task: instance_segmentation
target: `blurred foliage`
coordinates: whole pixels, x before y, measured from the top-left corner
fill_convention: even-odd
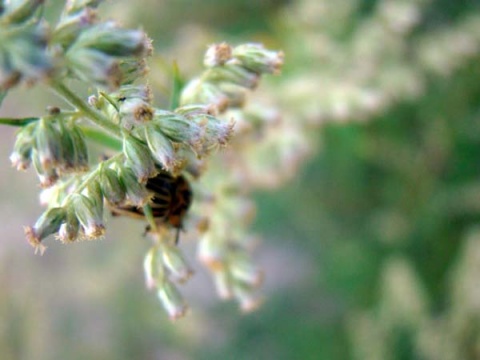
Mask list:
[[[117,234],[131,234],[132,240],[114,243],[81,244],[47,253],[43,258],[34,258],[29,248],[13,243],[1,251],[0,277],[3,289],[0,299],[0,352],[5,359],[99,358],[112,359],[259,359],[480,359],[480,297],[479,293],[480,249],[480,44],[477,20],[480,15],[480,2],[472,0],[396,1],[389,0],[333,1],[211,1],[206,2],[142,1],[142,7],[120,2],[113,7],[131,24],[143,22],[147,31],[163,46],[171,43],[164,56],[177,58],[187,73],[196,66],[194,53],[206,48],[198,40],[266,39],[285,50],[288,68],[284,76],[271,86],[277,89],[287,118],[305,125],[305,139],[318,154],[299,169],[288,185],[276,192],[257,194],[258,214],[256,229],[266,237],[261,256],[267,275],[267,300],[263,308],[247,316],[239,316],[231,305],[217,305],[213,299],[199,299],[190,317],[175,325],[169,324],[155,302],[144,292],[137,267],[145,245],[138,240],[142,225],[132,230],[120,223]],[[407,31],[376,33],[370,38],[360,37],[367,25],[389,24],[385,17],[377,19],[379,10],[400,3],[413,5],[415,22]],[[15,235],[21,223],[26,223],[35,199],[28,199],[28,205],[14,203],[13,196],[6,194],[9,211],[22,216],[3,231]],[[364,39],[375,62],[366,77],[357,77],[354,71],[364,60],[352,57]],[[376,94],[374,103],[348,102],[363,91]],[[21,176],[7,172],[1,190]],[[463,52],[459,50],[465,37],[447,37],[460,33],[471,36]],[[199,268],[199,286],[211,287]],[[387,13],[400,22],[402,12]]]

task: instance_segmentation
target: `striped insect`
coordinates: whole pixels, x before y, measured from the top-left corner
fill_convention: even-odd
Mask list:
[[[149,179],[146,184],[146,188],[152,192],[153,196],[149,204],[151,206],[153,217],[157,220],[165,223],[177,229],[175,243],[178,244],[179,234],[183,227],[183,220],[191,204],[192,198],[192,190],[187,180],[182,175],[174,177],[167,172],[162,171],[157,175]],[[111,209],[113,215],[125,215],[138,218],[144,218],[144,214],[143,209],[135,206],[116,206]],[[147,232],[151,229],[147,226]]]

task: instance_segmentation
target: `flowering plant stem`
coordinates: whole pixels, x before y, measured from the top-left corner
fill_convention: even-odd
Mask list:
[[[54,91],[81,112],[93,122],[100,127],[119,138],[121,138],[121,132],[118,126],[110,121],[102,114],[96,110],[92,108],[87,104],[67,87],[61,82],[56,81],[52,81],[51,86]]]

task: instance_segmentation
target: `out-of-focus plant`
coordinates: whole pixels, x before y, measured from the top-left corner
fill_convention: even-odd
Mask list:
[[[151,42],[143,31],[126,29],[113,22],[99,19],[96,8],[102,1],[86,0],[72,0],[67,2],[56,24],[48,24],[43,17],[43,1],[21,0],[0,3],[0,88],[4,97],[10,89],[22,83],[30,85],[42,82],[72,107],[68,109],[49,107],[46,115],[19,119],[1,118],[0,123],[20,127],[10,159],[17,170],[25,170],[33,164],[42,188],[41,201],[47,208],[33,226],[26,227],[25,231],[28,241],[40,252],[46,250],[42,240],[53,234],[64,243],[102,238],[105,234],[105,208],[110,208],[114,213],[139,215],[148,221],[147,231],[154,244],[145,257],[144,266],[147,285],[155,291],[172,320],[182,316],[188,308],[175,283],[187,281],[192,272],[176,242],[180,230],[198,228],[203,238],[200,244],[201,257],[213,272],[222,297],[236,296],[244,310],[251,310],[258,302],[253,293],[260,283],[260,272],[251,261],[241,235],[233,229],[241,229],[246,217],[236,216],[245,211],[240,193],[236,202],[223,201],[228,196],[215,187],[208,193],[196,182],[201,182],[210,157],[220,148],[224,148],[232,138],[239,142],[255,142],[240,131],[240,125],[255,122],[242,116],[232,117],[226,110],[240,109],[245,104],[247,92],[256,88],[262,74],[278,74],[283,63],[283,53],[268,50],[259,44],[247,44],[234,47],[224,43],[210,46],[205,56],[206,71],[191,82],[184,82],[175,68],[170,109],[162,109],[154,107],[151,92],[144,79],[147,72],[146,58],[152,53]],[[70,80],[75,80],[98,91],[84,99],[73,90]],[[91,141],[102,145],[108,156],[97,160],[89,158],[89,145]],[[184,220],[192,197],[199,214]],[[200,205],[195,203],[209,203],[216,210],[210,214]],[[213,171],[223,171],[214,167],[208,174],[215,178]],[[226,228],[225,218],[232,222]],[[235,150],[228,153],[235,158]]]

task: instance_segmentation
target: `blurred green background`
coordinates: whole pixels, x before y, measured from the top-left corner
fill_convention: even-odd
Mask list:
[[[193,240],[181,244],[189,253],[197,274],[184,290],[192,309],[188,317],[172,325],[155,299],[144,287],[141,262],[148,243],[140,236],[143,224],[113,220],[106,240],[64,246],[52,242],[43,257],[35,256],[23,237],[22,225],[32,223],[40,212],[35,175],[14,172],[7,159],[14,140],[13,129],[2,129],[0,145],[1,153],[0,202],[2,241],[0,247],[0,359],[480,359],[480,91],[480,2],[473,0],[373,0],[229,1],[143,0],[136,3],[125,1],[103,4],[103,14],[135,27],[140,24],[152,37],[159,56],[152,64],[153,86],[164,83],[161,67],[175,59],[187,77],[201,70],[201,54],[211,42],[226,40],[234,43],[257,41],[286,52],[286,69],[280,78],[268,79],[259,92],[269,93],[288,120],[302,125],[304,141],[313,154],[300,165],[290,181],[274,192],[257,191],[258,216],[253,229],[265,238],[255,256],[266,272],[265,305],[253,314],[241,315],[233,303],[223,303],[215,297],[213,286],[205,270],[196,262]],[[50,97],[41,89],[12,91],[5,103],[2,114],[22,116],[41,112]],[[58,10],[55,2],[48,6],[53,17]]]

